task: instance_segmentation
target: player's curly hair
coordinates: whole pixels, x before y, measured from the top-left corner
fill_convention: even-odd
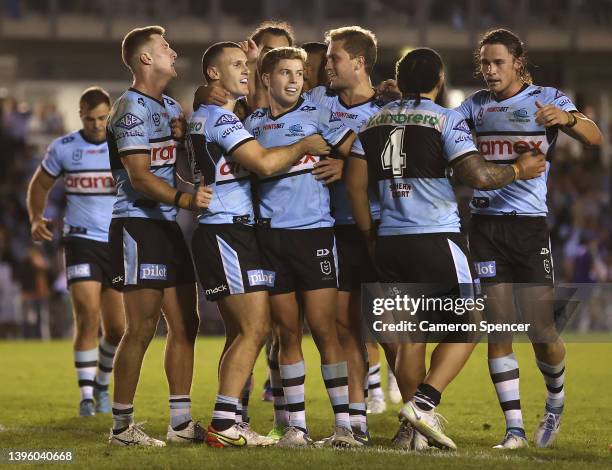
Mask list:
[[[474,52],[475,72],[475,76],[482,78],[482,74],[480,60],[480,52],[483,46],[490,44],[500,44],[506,46],[509,52],[520,65],[519,74],[519,78],[523,83],[532,84],[532,78],[530,73],[527,68],[527,51],[525,45],[516,34],[509,30],[501,28],[486,31]]]
[[[421,100],[421,93],[427,93],[433,90],[440,81],[440,76],[444,68],[443,62],[439,54],[431,48],[417,48],[405,54],[396,64],[396,78],[397,84],[404,98],[415,99],[415,105],[418,106]]]

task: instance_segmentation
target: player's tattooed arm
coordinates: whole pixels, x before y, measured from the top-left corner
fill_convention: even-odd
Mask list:
[[[451,163],[454,176],[463,183],[476,189],[483,190],[491,190],[500,188],[509,184],[518,179],[531,179],[537,177],[546,169],[545,157],[542,153],[534,156],[531,152],[527,152],[520,155],[516,162],[510,165],[500,165],[488,162],[478,153],[473,153],[458,159],[455,163]]]

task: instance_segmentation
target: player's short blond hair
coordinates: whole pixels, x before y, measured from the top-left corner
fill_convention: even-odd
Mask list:
[[[343,46],[351,58],[362,56],[364,59],[365,68],[367,73],[371,74],[377,59],[377,40],[375,34],[371,31],[358,26],[348,26],[331,30],[326,33],[325,38],[327,45],[332,41],[344,41]]]
[[[165,30],[163,27],[156,25],[139,28],[136,28],[127,33],[123,39],[122,44],[122,58],[125,65],[133,71],[136,56],[140,51],[141,47],[147,43],[153,35],[157,35],[164,36]]]
[[[307,55],[304,49],[292,47],[279,47],[271,50],[264,55],[261,65],[261,74],[268,74],[272,73],[277,64],[282,60],[300,60],[305,66],[307,59]]]

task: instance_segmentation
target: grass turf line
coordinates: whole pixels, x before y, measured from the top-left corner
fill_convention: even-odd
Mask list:
[[[391,448],[388,443],[398,427],[396,407],[389,402],[386,414],[368,417],[374,446],[364,451],[337,451],[326,449],[290,450],[282,449],[217,450],[202,446],[169,446],[163,449],[111,448],[106,443],[111,421],[109,414],[84,419],[77,417],[79,398],[70,342],[65,341],[47,342],[0,342],[0,450],[70,449],[76,453],[76,465],[91,468],[234,468],[332,467],[375,468],[409,465],[419,469],[436,468],[481,468],[485,466],[534,468],[551,465],[557,469],[610,468],[612,456],[607,446],[612,442],[612,420],[610,416],[612,377],[605,362],[612,351],[611,344],[570,343],[568,349],[566,393],[567,401],[561,432],[555,449],[535,449],[532,442],[533,432],[543,410],[545,391],[543,380],[535,365],[531,347],[523,343],[514,348],[521,367],[521,399],[530,448],[513,452],[495,451],[490,448],[502,438],[504,423],[487,370],[486,345],[479,345],[464,370],[445,393],[439,410],[449,421],[447,430],[460,449],[455,453],[432,451],[422,454],[408,453]],[[150,435],[164,440],[168,423],[167,384],[163,371],[163,340],[155,339],[147,353],[135,402],[136,421],[147,421],[145,428]],[[215,396],[217,361],[224,342],[219,338],[199,338],[197,343],[195,376],[192,390],[193,416],[205,426],[209,423]],[[304,345],[307,367],[307,420],[314,439],[328,435],[332,431],[333,416],[321,378],[318,355],[310,338],[305,338]],[[272,405],[260,400],[261,388],[265,378],[265,362],[261,356],[256,366],[255,385],[249,408],[253,429],[265,434],[272,425]]]

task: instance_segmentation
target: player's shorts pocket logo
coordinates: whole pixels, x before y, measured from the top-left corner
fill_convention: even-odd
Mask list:
[[[475,262],[475,268],[477,272],[479,278],[488,278],[496,276],[496,261],[486,261],[482,262]]]
[[[275,272],[271,271],[263,270],[260,269],[256,270],[251,270],[247,271],[247,275],[249,282],[249,286],[263,286],[274,287],[275,283]]]
[[[91,271],[90,264],[86,263],[81,264],[68,266],[66,270],[66,274],[68,281],[76,278],[85,278],[91,276]]]
[[[329,260],[324,261],[320,262],[321,272],[325,275],[330,275],[332,271],[332,267],[331,264]]]
[[[140,279],[145,280],[167,280],[167,266],[162,264],[140,264]]]

